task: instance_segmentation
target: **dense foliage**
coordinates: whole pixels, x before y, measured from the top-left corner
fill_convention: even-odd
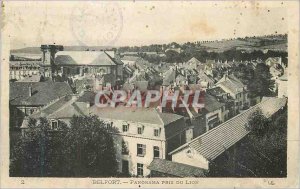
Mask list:
[[[248,126],[251,131],[245,138],[232,149],[228,149],[225,153],[212,163],[210,171],[210,176],[217,177],[286,177],[287,175],[287,108],[285,108],[268,120],[259,109],[250,116]]]
[[[11,147],[10,162],[10,176],[24,176],[37,177],[41,176],[58,177],[109,177],[117,174],[117,165],[113,141],[112,137],[110,133],[112,130],[106,127],[104,123],[94,116],[86,116],[82,117],[74,116],[71,120],[69,129],[64,123],[60,123],[59,131],[49,131],[50,125],[46,118],[41,118],[37,120],[30,119],[29,126],[25,136],[23,136]]]

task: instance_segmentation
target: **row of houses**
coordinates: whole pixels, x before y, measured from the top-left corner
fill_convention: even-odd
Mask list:
[[[264,108],[266,103],[277,104],[278,97],[266,100],[254,107],[250,107],[247,87],[238,79],[234,76],[225,72],[221,78],[215,78],[209,74],[209,68],[216,68],[214,64],[203,69],[201,62],[194,58],[186,64],[169,66],[163,65],[153,65],[141,58],[130,59],[126,57],[122,58],[112,52],[104,51],[63,51],[62,46],[42,46],[43,57],[39,69],[42,76],[50,79],[44,82],[10,82],[10,126],[14,131],[26,134],[29,118],[47,117],[51,124],[50,130],[58,131],[63,122],[68,125],[73,115],[87,116],[91,114],[96,115],[105,122],[107,126],[116,128],[116,132],[113,133],[119,167],[118,171],[135,176],[157,176],[162,174],[172,176],[203,176],[208,169],[211,159],[204,154],[195,151],[196,147],[192,148],[186,147],[194,144],[198,145],[207,139],[203,136],[216,137],[222,139],[226,143],[226,137],[231,137],[228,132],[233,130],[237,132],[235,141],[231,141],[232,145],[244,137],[238,134],[248,115],[257,107]],[[196,109],[187,106],[182,109],[166,109],[159,106],[159,104],[149,108],[125,107],[121,105],[114,108],[99,108],[94,104],[96,91],[104,89],[112,90],[119,89],[132,92],[136,90],[146,91],[150,89],[167,90],[171,93],[175,90],[201,90],[204,98],[204,107]],[[272,114],[285,104],[284,97],[275,108]],[[225,130],[219,128],[229,129],[225,137],[217,137]],[[214,148],[203,147],[204,151],[214,152]],[[189,159],[183,161],[179,160],[182,155],[187,155]],[[243,122],[238,118],[244,115]],[[211,142],[208,137],[207,146]],[[194,160],[191,154],[196,154]],[[225,124],[229,126],[221,126]]]

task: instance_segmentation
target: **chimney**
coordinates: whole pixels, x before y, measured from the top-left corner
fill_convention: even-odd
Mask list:
[[[33,96],[32,95],[32,88],[33,87],[29,86],[29,97]]]

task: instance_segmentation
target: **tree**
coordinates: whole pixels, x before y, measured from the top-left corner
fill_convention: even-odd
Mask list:
[[[117,163],[115,153],[114,145],[112,136],[109,132],[114,132],[112,127],[112,129],[107,128],[106,125],[95,116],[73,116],[70,123],[71,128],[65,138],[65,142],[66,158],[68,162],[66,169],[66,173],[70,176],[87,177],[107,177],[114,176],[117,171]]]
[[[249,118],[249,126],[252,131],[232,148],[227,149],[224,153],[211,163],[209,176],[216,177],[287,177],[287,108],[285,107],[284,109],[280,110],[268,120],[264,117],[260,110],[253,113]]]
[[[51,176],[55,175],[60,176],[61,169],[64,162],[60,161],[59,153],[61,156],[63,141],[61,137],[54,137],[49,133],[49,129],[50,125],[46,118],[39,118],[38,120],[32,119],[29,120],[28,129],[25,136],[22,136],[14,145],[11,149],[10,160],[10,176],[30,176],[34,177],[45,176]],[[60,134],[64,133],[62,130]]]
[[[274,95],[273,89],[274,87],[274,81],[270,78],[272,78],[272,76],[269,71],[269,67],[267,65],[263,64],[258,64],[255,69],[254,72],[254,76],[252,82],[250,82],[248,87],[250,94],[251,97],[257,97],[257,96],[261,97],[266,96],[270,96]]]
[[[261,109],[258,109],[255,111],[249,116],[248,121],[248,127],[251,132],[255,134],[255,136],[263,136],[266,132],[268,129],[269,122],[267,118],[263,114]]]
[[[117,175],[117,164],[113,140],[111,132],[117,132],[112,128],[107,128],[106,125],[95,116],[72,116],[69,127],[63,122],[59,121],[59,126],[58,131],[50,130],[50,125],[46,118],[32,119],[29,120],[29,127],[26,132],[26,135],[22,136],[18,142],[11,147],[10,168],[10,176],[31,176],[36,177],[40,176],[61,177],[109,177]]]

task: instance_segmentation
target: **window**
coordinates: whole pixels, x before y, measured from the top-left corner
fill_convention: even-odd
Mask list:
[[[138,127],[138,133],[140,136],[143,132],[142,127]]]
[[[113,122],[109,122],[111,123],[106,123],[106,127],[109,129],[111,129],[113,126]]]
[[[142,127],[138,127],[137,130],[138,135],[139,134],[143,134],[143,132],[144,128]]]
[[[139,176],[143,176],[143,164],[137,163],[137,175]]]
[[[51,124],[51,129],[54,130],[58,130],[58,122],[56,121],[52,121]]]
[[[122,160],[122,173],[127,174],[129,174],[129,162],[126,160]]]
[[[129,129],[129,124],[123,124],[123,132],[127,132]]]
[[[154,129],[154,136],[158,137],[160,133],[159,134],[159,129]]]
[[[159,158],[160,154],[159,147],[158,146],[154,146],[153,148],[154,158]]]
[[[137,156],[145,156],[146,152],[146,145],[141,144],[137,144]]]
[[[124,155],[128,155],[129,153],[128,147],[128,143],[123,140],[122,143],[122,154]]]

